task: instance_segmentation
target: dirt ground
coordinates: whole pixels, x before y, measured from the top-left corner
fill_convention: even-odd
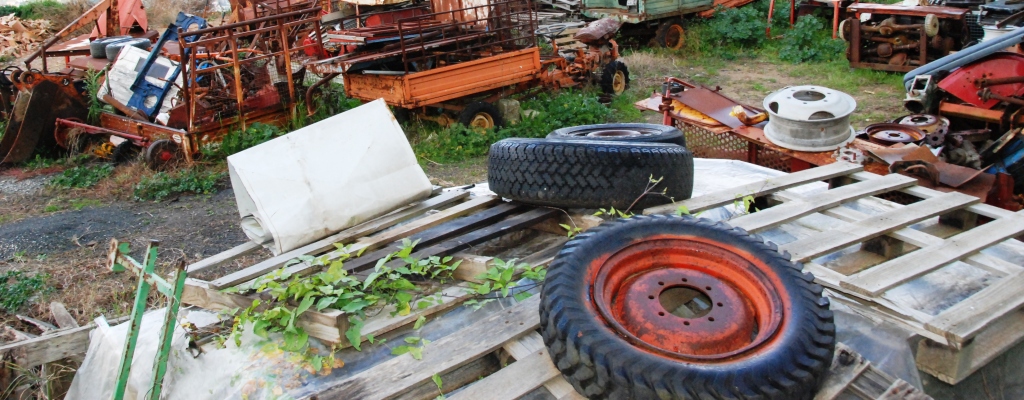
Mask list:
[[[163,269],[182,258],[194,262],[243,243],[246,239],[238,227],[238,216],[233,194],[224,178],[217,193],[209,195],[183,195],[157,203],[132,201],[129,194],[141,165],[118,166],[113,175],[93,188],[69,190],[55,188],[45,183],[61,168],[27,171],[23,168],[0,170],[0,272],[14,269],[48,274],[49,291],[36,297],[18,313],[50,321],[49,305],[51,301],[62,301],[81,324],[102,314],[111,317],[126,315],[131,305],[136,282],[130,274],[109,272],[105,264],[107,244],[111,238],[132,242],[134,256],[140,256],[149,238],[161,241],[159,263]],[[746,103],[757,105],[766,94],[786,86],[802,84],[834,85],[851,93],[860,102],[853,122],[856,127],[905,114],[901,104],[903,95],[892,77],[850,77],[847,71],[818,74],[801,66],[779,65],[757,59],[731,63],[706,63],[673,54],[638,52],[625,56],[633,77],[629,94],[640,99],[660,87],[664,77],[670,75],[722,88],[724,93]],[[486,181],[486,157],[447,164],[428,163],[423,167],[436,185],[459,186]],[[0,311],[0,323],[25,331],[39,333],[9,314]],[[657,123],[660,116],[648,112],[643,119]],[[0,342],[13,338],[0,336]]]

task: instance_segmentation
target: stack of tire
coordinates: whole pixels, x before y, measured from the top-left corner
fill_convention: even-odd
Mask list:
[[[833,360],[835,329],[832,313],[819,285],[772,242],[722,223],[686,216],[633,216],[609,221],[574,237],[564,246],[550,266],[540,295],[540,330],[553,363],[581,395],[595,399],[812,399]],[[492,191],[517,201],[547,206],[592,208],[609,207],[638,209],[691,197],[694,162],[681,133],[673,127],[643,124],[612,124],[564,128],[551,133],[546,139],[506,139],[491,146],[488,182]],[[665,195],[650,195],[652,181],[659,181],[654,191]]]
[[[631,123],[575,126],[556,130],[543,139],[506,139],[491,145],[488,164],[488,181],[490,190],[506,198],[529,204],[573,208],[603,208],[614,207],[621,210],[638,210],[656,205],[687,199],[691,196],[693,184],[693,156],[686,148],[684,135],[676,128],[662,125]]]
[[[149,50],[152,44],[150,40],[145,38],[134,38],[130,36],[114,36],[110,37],[100,38],[90,42],[90,54],[93,58],[110,60],[111,62],[115,61],[121,50],[126,47],[135,47],[145,50]]]

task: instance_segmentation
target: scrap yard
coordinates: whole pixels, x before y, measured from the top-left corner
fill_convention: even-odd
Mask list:
[[[1011,0],[880,1],[656,0],[0,0],[0,399],[940,399],[1024,399],[1024,88],[1024,4]]]

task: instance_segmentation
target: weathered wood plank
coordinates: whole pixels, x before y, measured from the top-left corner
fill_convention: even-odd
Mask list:
[[[335,249],[334,244],[347,242],[380,231],[398,223],[412,218],[434,208],[453,203],[467,197],[469,193],[462,191],[452,191],[416,204],[405,209],[355,226],[313,243],[271,258],[259,263],[215,280],[210,283],[212,287],[219,289],[234,286],[258,277],[281,267],[291,260],[300,256],[316,254]],[[438,213],[421,219],[427,219],[443,213]],[[466,205],[464,203],[452,208]]]
[[[29,333],[18,330],[8,326],[4,326],[4,330],[14,338],[13,342],[14,341],[21,341],[36,338],[40,336],[38,335]]]
[[[919,341],[915,360],[919,370],[926,372],[947,383],[955,385],[1006,351],[1024,340],[1024,311],[1015,311],[1000,319],[977,335],[974,339],[959,349],[939,341],[923,340]]]
[[[862,166],[850,163],[838,162],[832,164],[751,183],[737,187],[707,194],[699,197],[660,206],[653,207],[643,210],[643,214],[672,214],[681,206],[686,206],[690,213],[694,213],[721,206],[731,204],[741,197],[749,195],[757,197],[773,193],[790,188],[849,174],[863,170]]]
[[[983,203],[979,203],[967,207],[966,210],[974,213],[980,215],[995,219],[1012,216],[1014,212]],[[921,198],[930,198],[939,196],[945,193],[937,190],[919,186],[912,186],[899,191],[908,194]],[[851,175],[854,179],[861,180],[873,179],[879,177],[880,175],[868,172],[858,172]]]
[[[79,325],[73,316],[69,313],[64,305],[59,302],[50,302],[50,310],[58,326],[62,329],[75,328],[79,327]]]
[[[534,296],[514,306],[496,313],[461,330],[457,333],[442,338],[425,346],[422,360],[415,360],[411,355],[406,354],[389,359],[349,378],[335,384],[316,395],[320,398],[366,398],[391,399],[412,386],[428,381],[433,374],[452,370],[496,349],[506,342],[538,328],[540,322],[538,310],[539,296]]]
[[[1024,232],[1024,217],[996,219],[989,223],[961,233],[934,245],[910,253],[855,274],[841,284],[845,288],[871,296],[876,296],[894,287],[955,261],[961,260],[974,253]]]
[[[530,356],[533,352],[546,349],[543,339],[537,331],[533,331],[518,339],[506,343],[501,347],[514,358],[518,360]],[[576,392],[572,385],[565,380],[558,371],[556,367],[549,360],[549,364],[544,368],[552,368],[557,374],[544,383],[544,387],[557,399],[562,400],[585,400],[585,397]]]
[[[978,202],[978,198],[958,193],[952,192],[916,203],[911,207],[902,208],[871,216],[866,219],[848,224],[812,237],[806,238],[780,246],[780,251],[789,251],[794,261],[803,262],[857,243],[883,235],[935,216],[968,206]]]
[[[479,399],[508,400],[516,399],[539,387],[548,380],[560,375],[559,371],[554,367],[546,349],[533,352],[489,376],[465,388],[448,398],[452,400],[475,400]]]
[[[34,326],[41,330],[43,334],[46,334],[47,332],[59,330],[57,327],[50,323],[33,318],[21,315],[15,315],[18,319]]]
[[[1020,266],[980,253],[976,253],[966,258],[965,262],[1002,276],[1024,269]],[[911,228],[903,228],[886,234],[893,238],[918,247],[926,247],[941,243],[943,239],[927,233]],[[821,214],[849,222],[862,220],[869,217],[869,215],[856,210],[844,207],[838,207],[821,211]],[[784,201],[793,201],[803,198],[789,193],[778,193],[774,195],[777,199]]]
[[[212,256],[199,261],[186,267],[187,273],[195,273],[207,269],[223,265],[241,257],[254,253],[262,248],[260,244],[250,241],[237,246]]]
[[[1024,290],[1024,272],[1019,272],[1011,276],[1005,277],[962,301],[943,311],[930,321],[925,324],[925,328],[931,331],[945,336],[951,345],[958,347],[1001,318],[1014,311],[1024,307],[1024,298],[1021,294]]]
[[[917,183],[916,179],[897,174],[891,174],[879,178],[843,186],[821,193],[816,194],[810,199],[789,202],[757,212],[741,216],[730,220],[728,224],[754,232],[770,229],[787,222],[822,210],[832,208],[849,201],[890,191],[896,189],[911,186]]]
[[[78,328],[59,330],[47,335],[27,340],[6,344],[0,346],[0,359],[13,359],[15,364],[23,368],[29,368],[56,361],[72,356],[87,352],[89,341],[89,332],[96,328],[95,322]],[[127,320],[126,316],[108,321],[112,324]]]

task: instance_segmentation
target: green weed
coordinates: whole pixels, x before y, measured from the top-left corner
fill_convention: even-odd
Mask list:
[[[212,143],[204,146],[200,149],[204,156],[214,159],[223,159],[231,155],[255,146],[282,135],[287,132],[276,126],[256,122],[249,126],[244,131],[240,130],[231,131],[223,137],[220,143]]]
[[[20,310],[29,300],[38,295],[49,293],[52,289],[45,284],[49,276],[45,274],[38,274],[30,275],[18,270],[10,270],[0,274],[0,309],[12,314]]]
[[[64,171],[59,175],[52,179],[49,183],[54,186],[66,188],[87,188],[93,186],[101,180],[109,176],[113,171],[113,165],[104,163],[105,164],[97,164],[72,167]]]
[[[226,175],[222,172],[216,172],[195,167],[169,172],[159,172],[153,175],[145,177],[135,186],[133,195],[136,200],[145,201],[160,201],[174,194],[187,193],[207,194],[211,193],[216,189],[218,181]]]
[[[800,17],[794,27],[786,32],[781,42],[781,48],[778,54],[781,60],[792,63],[813,62],[831,61],[845,58],[846,41],[831,38],[828,30],[824,29],[826,24],[822,19],[808,15]]]

